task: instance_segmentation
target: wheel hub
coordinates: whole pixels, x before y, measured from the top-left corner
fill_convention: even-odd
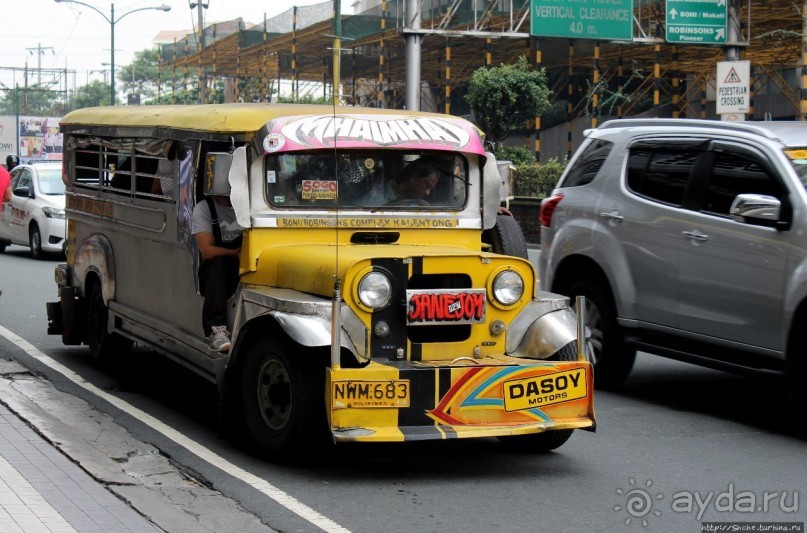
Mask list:
[[[291,416],[292,404],[292,391],[291,382],[288,370],[282,363],[276,360],[269,360],[262,365],[257,377],[258,383],[257,393],[259,410],[265,424],[273,430],[280,430],[287,424]]]

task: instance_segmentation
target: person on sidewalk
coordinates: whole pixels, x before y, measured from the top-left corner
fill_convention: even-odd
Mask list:
[[[0,165],[0,204],[11,201],[12,195],[11,181],[11,177],[8,171]]]
[[[200,292],[204,298],[202,317],[203,328],[211,349],[221,353],[228,353],[231,347],[230,334],[227,329],[226,305],[228,300],[237,289],[240,253],[243,229],[237,224],[236,216],[228,196],[207,196],[194,207],[192,219],[192,233],[195,237],[202,259],[199,271]]]

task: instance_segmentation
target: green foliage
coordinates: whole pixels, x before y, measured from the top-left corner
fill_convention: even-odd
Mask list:
[[[279,96],[277,100],[278,103],[312,104],[323,104],[327,105],[332,103],[332,99],[324,96],[314,96],[310,94],[296,97],[290,96]]]
[[[117,75],[118,88],[122,89],[125,94],[141,94],[141,104],[153,103],[152,100],[156,98],[157,92],[158,64],[158,54],[156,49],[145,49],[135,53],[135,57],[131,64],[123,66],[118,70]],[[159,72],[161,78],[165,81],[166,77],[166,72]]]
[[[514,180],[514,196],[526,196],[543,198],[549,195],[556,185],[561,175],[567,164],[567,160],[552,159],[544,163],[533,163],[516,166]]]
[[[522,55],[514,64],[491,68],[482,67],[474,72],[468,84],[468,92],[466,99],[474,110],[477,123],[486,134],[488,140],[495,143],[504,139],[509,135],[522,129],[527,122],[542,114],[548,106],[551,94],[544,69],[538,70],[533,69],[526,58]]]
[[[276,91],[276,89],[267,83],[266,79],[254,77],[240,80],[238,83],[239,96],[238,97],[240,102],[267,102]]]
[[[108,84],[96,80],[88,84],[81,86],[70,93],[69,102],[69,106],[70,110],[103,105],[109,105],[110,90]]]
[[[18,113],[22,115],[51,116],[62,116],[64,104],[61,92],[53,91],[46,87],[29,86],[27,90],[22,87],[14,89],[4,89],[0,95],[0,115],[14,115]]]
[[[527,165],[534,162],[533,154],[530,149],[525,146],[498,146],[495,152],[496,159],[499,161],[510,161],[514,166]]]

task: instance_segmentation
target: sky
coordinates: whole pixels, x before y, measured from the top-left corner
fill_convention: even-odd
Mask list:
[[[76,70],[75,81],[69,80],[69,89],[96,79],[103,80],[103,70],[110,61],[110,23],[99,13],[81,5],[51,0],[1,0],[0,67],[0,90],[7,90],[17,84],[24,86],[23,70],[27,62],[29,68]],[[159,31],[176,30],[190,30],[197,19],[197,9],[189,8],[189,0],[122,0],[114,3],[115,15],[115,68],[131,63],[136,52],[153,46],[153,40]],[[205,25],[241,17],[247,22],[258,24],[293,7],[320,4],[324,0],[201,0],[209,6],[204,11]],[[108,19],[111,4],[108,0],[81,0],[101,11]],[[170,12],[150,10],[123,15],[134,9],[163,5],[171,6]],[[347,13],[351,1],[342,0],[342,13]]]

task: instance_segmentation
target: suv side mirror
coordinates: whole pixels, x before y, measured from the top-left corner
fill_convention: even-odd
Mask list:
[[[732,203],[730,210],[730,215],[735,221],[768,226],[773,226],[780,220],[781,208],[781,201],[774,197],[766,195],[756,194],[739,194]]]

